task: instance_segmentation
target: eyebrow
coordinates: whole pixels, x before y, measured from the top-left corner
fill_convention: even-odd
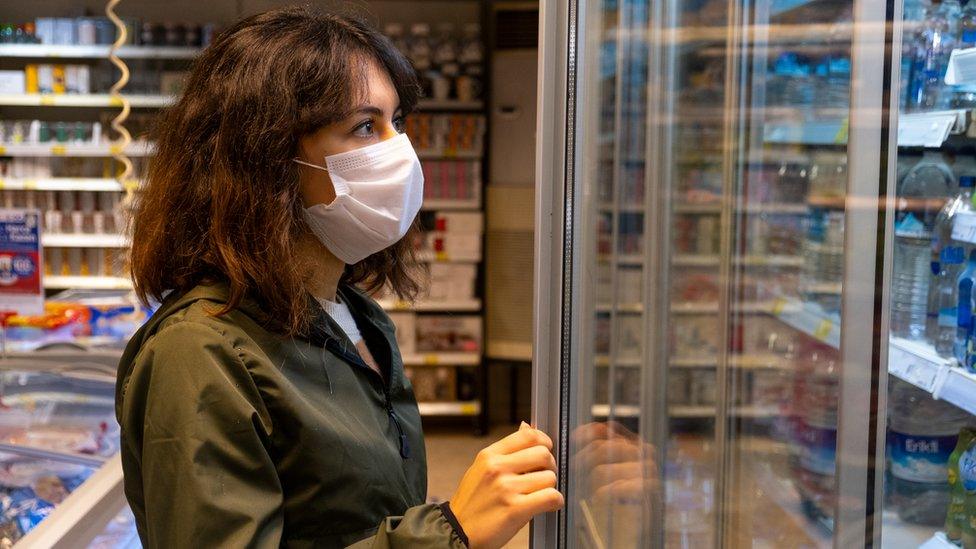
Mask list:
[[[352,116],[358,114],[368,114],[378,116],[383,116],[383,111],[379,108],[369,104],[365,105],[362,105],[351,110],[349,112],[345,117]],[[402,113],[402,108],[399,104],[394,111],[394,116],[397,112]]]

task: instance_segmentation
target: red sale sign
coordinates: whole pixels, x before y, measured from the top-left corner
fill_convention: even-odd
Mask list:
[[[44,295],[42,277],[42,255],[40,237],[40,212],[35,210],[0,209],[0,313],[16,312],[21,315],[34,315],[43,313]]]

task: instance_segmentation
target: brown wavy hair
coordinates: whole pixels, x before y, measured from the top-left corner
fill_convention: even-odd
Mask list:
[[[161,114],[152,134],[156,147],[131,223],[132,239],[130,270],[136,293],[143,301],[162,300],[169,290],[179,295],[202,283],[226,282],[230,298],[217,316],[235,310],[246,296],[255,298],[282,332],[293,335],[306,329],[311,315],[307,286],[309,264],[301,259],[301,244],[311,234],[304,220],[296,158],[300,138],[345,117],[364,91],[366,62],[372,60],[387,71],[398,94],[404,115],[414,109],[420,92],[413,67],[388,39],[362,20],[351,16],[318,13],[307,8],[287,8],[250,16],[222,32],[195,61],[180,99]],[[412,245],[417,226],[400,243],[347,267],[341,280],[372,291],[388,284],[400,298],[413,299],[419,291]]]

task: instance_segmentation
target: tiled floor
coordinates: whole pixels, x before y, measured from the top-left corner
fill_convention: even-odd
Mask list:
[[[502,426],[494,428],[487,437],[475,437],[469,428],[446,429],[442,428],[429,428],[425,429],[428,466],[428,496],[431,500],[442,501],[450,498],[464,473],[472,462],[478,451],[514,431],[517,427]],[[505,549],[523,549],[529,546],[529,530],[527,526],[507,545]]]

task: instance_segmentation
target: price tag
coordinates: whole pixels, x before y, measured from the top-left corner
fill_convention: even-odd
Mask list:
[[[122,107],[123,105],[123,101],[121,98],[117,97],[110,97],[109,100],[109,106],[116,107]]]
[[[958,212],[953,222],[952,239],[964,242],[972,243],[976,243],[976,215],[969,212]]]
[[[814,332],[814,337],[822,341],[826,341],[833,327],[832,321],[828,320],[822,320]]]
[[[34,191],[38,189],[38,182],[33,179],[27,179],[23,181],[23,185],[24,189],[30,191]]]
[[[5,155],[7,151],[6,150],[5,146],[0,145],[0,155]]]
[[[396,310],[405,310],[410,308],[410,306],[408,302],[401,300],[396,300],[393,304],[393,309]]]
[[[56,98],[51,95],[40,95],[39,101],[41,106],[52,106],[56,104]]]
[[[110,145],[109,150],[110,154],[114,155],[118,155],[122,154],[123,148],[122,146],[118,145]]]
[[[941,366],[923,360],[910,353],[895,346],[891,346],[889,350],[889,371],[894,375],[930,393],[934,390]]]
[[[66,147],[63,145],[53,145],[51,148],[51,155],[62,156],[66,155],[67,151]]]
[[[777,316],[781,315],[787,303],[786,299],[782,298],[777,298],[774,302],[772,307],[772,311],[773,315]]]
[[[478,413],[478,408],[476,404],[472,404],[463,404],[460,408],[461,413],[465,415],[472,415]]]
[[[434,354],[428,354],[423,356],[423,364],[430,366],[435,366],[440,363],[439,356]]]
[[[446,262],[450,261],[449,257],[447,253],[443,251],[439,251],[435,253],[435,257],[436,261],[442,262]]]

